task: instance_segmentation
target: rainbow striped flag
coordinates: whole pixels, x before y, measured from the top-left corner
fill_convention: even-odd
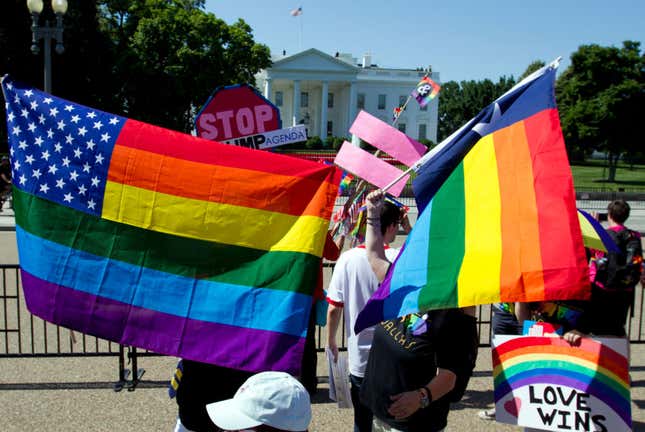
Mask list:
[[[420,160],[418,174],[413,184],[420,215],[401,252],[382,283],[357,320],[357,330],[387,319],[429,309],[459,307],[500,302],[584,299],[589,295],[588,269],[577,215],[574,189],[554,98],[555,67],[546,67],[517,85]]]
[[[429,102],[437,96],[440,90],[440,85],[433,81],[433,80],[426,76],[419,82],[414,90],[413,90],[411,95],[415,98],[421,107],[425,107]]]
[[[344,172],[343,171],[341,180],[339,186],[339,194],[343,194],[346,192],[354,178],[351,174]]]
[[[583,210],[578,209],[578,217],[585,247],[594,249],[605,252],[610,252],[621,253],[619,248],[605,229],[593,216]]]
[[[248,371],[277,370],[299,372],[312,298],[330,218],[341,174],[335,167],[281,155],[216,143],[92,109],[17,84],[5,77],[2,83],[5,95],[14,186],[14,203],[21,274],[26,303],[32,313],[48,321],[109,340],[166,354]]]

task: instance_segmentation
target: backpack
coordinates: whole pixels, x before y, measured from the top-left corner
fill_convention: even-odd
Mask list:
[[[606,231],[618,247],[619,252],[609,252],[596,258],[596,275],[593,283],[599,288],[611,291],[621,291],[625,290],[633,292],[633,288],[637,285],[640,279],[643,259],[641,240],[640,236],[637,232],[624,228],[616,232],[610,229]]]

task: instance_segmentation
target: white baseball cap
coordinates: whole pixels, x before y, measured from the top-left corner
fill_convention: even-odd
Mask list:
[[[300,382],[287,373],[281,372],[261,372],[250,377],[238,390],[232,399],[222,401],[209,404],[206,407],[209,417],[219,427],[226,430],[240,430],[265,425],[281,430],[299,432],[306,431],[311,420],[311,410],[309,394]]]

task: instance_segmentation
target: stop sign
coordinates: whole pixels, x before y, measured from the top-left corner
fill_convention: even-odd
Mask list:
[[[275,106],[255,89],[247,84],[240,84],[216,89],[204,106],[196,118],[196,128],[198,136],[210,140],[221,141],[281,129],[280,111]]]

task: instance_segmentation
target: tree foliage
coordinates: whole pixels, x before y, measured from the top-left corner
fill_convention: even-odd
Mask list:
[[[57,54],[54,48],[56,42],[52,41],[52,90],[55,94],[74,101],[99,107],[109,110],[115,107],[111,102],[113,98],[106,83],[113,79],[110,75],[110,57],[108,39],[99,31],[98,24],[96,3],[80,0],[69,0],[69,7],[64,19],[64,54]],[[2,13],[0,19],[0,75],[9,74],[12,78],[37,88],[42,88],[44,71],[43,42],[38,42],[41,51],[35,56],[31,51],[31,18],[24,0],[4,0]],[[45,2],[45,8],[40,18],[41,26],[47,20],[54,22],[53,13],[49,6],[49,2]],[[6,126],[3,120],[0,124],[0,151],[6,151]],[[0,116],[4,117],[4,104],[0,109]]]
[[[192,129],[194,115],[216,87],[237,83],[254,83],[254,74],[271,65],[269,48],[254,41],[251,27],[241,19],[229,25],[204,9],[204,0],[69,0],[68,12],[64,18],[64,34],[65,54],[53,54],[53,93],[76,102],[166,127],[187,132]],[[23,0],[4,0],[0,24],[0,74],[9,73],[16,79],[38,88],[42,88],[43,54],[35,56],[30,52],[31,39],[30,16]],[[41,19],[53,17],[47,1]],[[6,144],[6,131],[0,128],[0,140]]]
[[[607,152],[609,162],[608,181],[614,181],[616,164],[622,154],[642,149],[642,136],[639,132],[640,122],[645,116],[645,54],[641,51],[639,42],[625,41],[622,47],[603,47],[595,44],[580,46],[571,57],[571,64],[559,78],[556,90],[563,131],[571,160],[578,160],[595,150]]]
[[[534,72],[540,69],[546,65],[545,61],[539,60],[538,60],[531,62],[523,74],[519,77],[518,82],[522,80]]]
[[[216,87],[238,83],[254,83],[254,74],[270,65],[270,55],[268,47],[254,42],[250,26],[241,19],[230,25],[212,14],[203,11],[204,0],[102,0],[101,4],[102,28],[109,35],[115,51],[120,53],[114,64],[114,74],[123,78],[118,81],[115,89],[129,116],[175,129],[187,131],[191,129],[195,110],[201,106]]]
[[[442,84],[439,103],[438,126],[438,140],[441,141],[451,134],[477,114],[484,108],[509,89],[515,84],[514,78],[502,76],[496,84],[488,79],[480,81],[463,81],[459,83],[452,81]]]

